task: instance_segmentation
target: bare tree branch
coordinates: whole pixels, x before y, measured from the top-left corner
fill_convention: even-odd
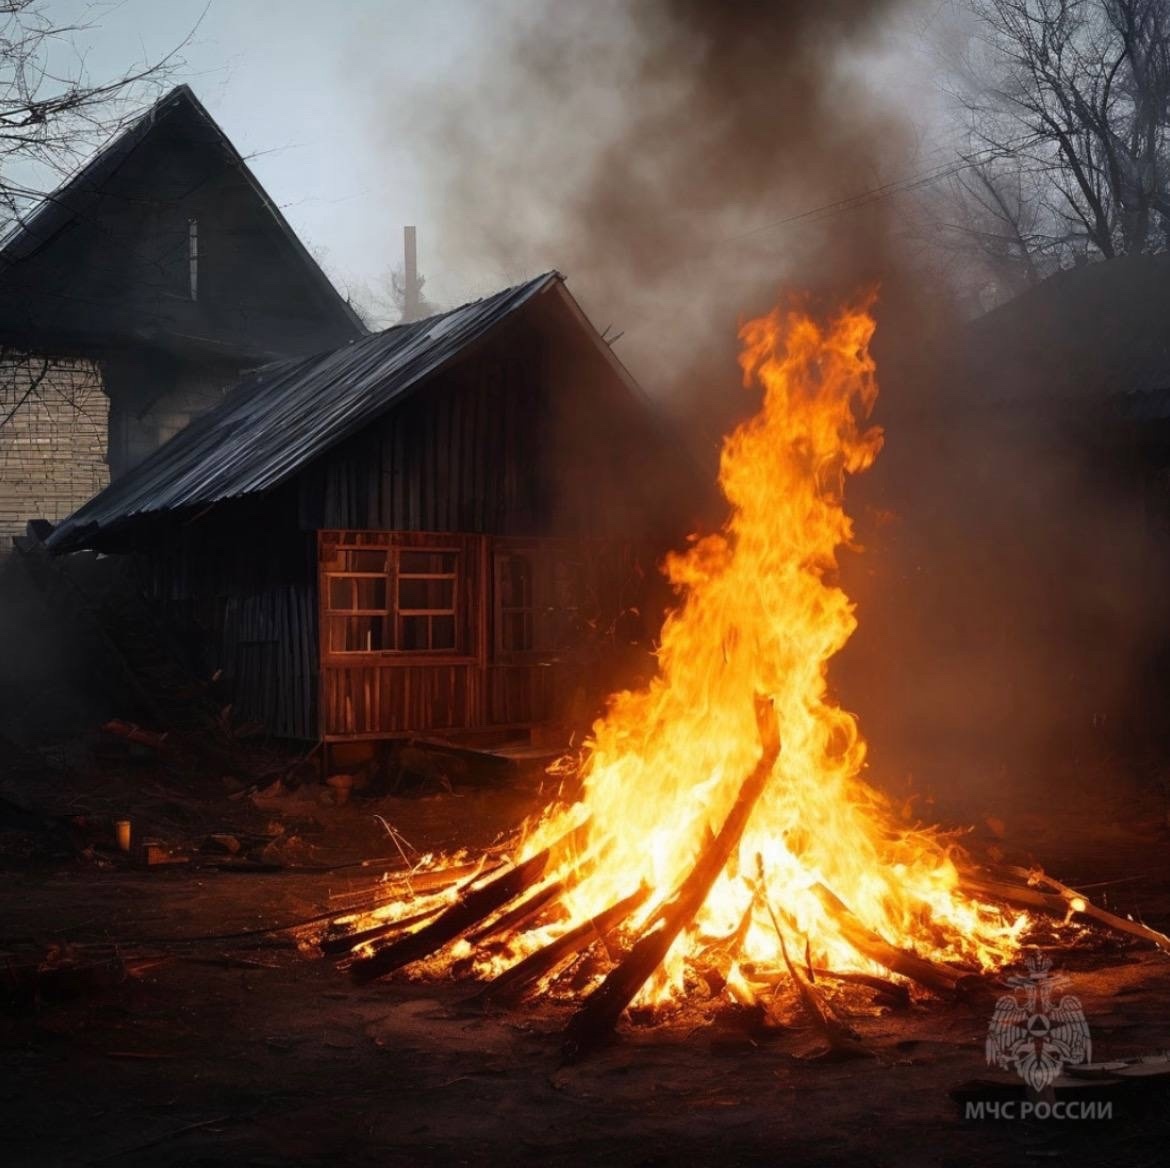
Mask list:
[[[970,148],[988,152],[986,161],[948,189],[952,210],[945,215],[957,248],[965,235],[971,254],[1030,283],[1056,269],[1094,258],[1164,250],[1170,237],[1170,0],[972,0],[978,23],[965,61],[967,84],[953,95],[965,120]],[[1023,148],[1011,145],[1023,129],[1032,135]]]

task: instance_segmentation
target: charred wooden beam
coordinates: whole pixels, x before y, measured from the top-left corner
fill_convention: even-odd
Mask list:
[[[328,935],[321,940],[319,947],[324,955],[340,955],[351,951],[361,945],[386,938],[432,918],[445,909],[443,904],[438,904],[418,913],[394,920],[388,920],[361,930],[340,933]]]
[[[786,941],[767,891],[765,869],[762,855],[757,852],[756,859],[759,886],[781,949],[781,954],[789,975],[797,988],[800,1001],[805,1013],[827,1043],[830,1055],[840,1059],[874,1056],[860,1041],[856,1034],[839,1019],[814,985],[812,977],[797,969],[789,956]],[[808,947],[806,942],[806,960],[811,975],[811,962],[808,958]]]
[[[536,917],[547,907],[556,903],[565,892],[577,885],[592,873],[597,863],[597,854],[584,855],[565,876],[543,888],[539,888],[515,907],[494,920],[490,921],[476,932],[467,936],[469,943],[476,945],[502,933],[519,928]]]
[[[664,958],[679,933],[694,918],[740,840],[752,812],[768,780],[780,749],[778,725],[775,712],[769,699],[757,697],[756,715],[762,747],[761,757],[745,781],[721,829],[704,848],[690,873],[627,955],[586,1000],[567,1026],[564,1047],[566,1059],[578,1059],[606,1040],[623,1011]]]
[[[563,896],[570,885],[570,881],[561,879],[537,889],[511,909],[474,932],[468,934],[467,939],[470,944],[477,945],[490,938],[522,927]]]
[[[318,946],[324,955],[337,955],[349,952],[360,945],[384,939],[435,916],[447,906],[442,903],[432,904],[414,914],[391,920],[384,920],[363,929],[348,928],[348,923],[387,902],[388,894],[402,889],[409,898],[428,899],[462,881],[470,885],[497,871],[499,864],[486,869],[482,860],[478,863],[426,871],[412,875],[408,870],[403,880],[395,885],[384,883],[361,894],[368,907],[364,910],[354,905],[336,917]]]
[[[588,827],[588,821],[553,844],[477,888],[472,888],[431,923],[366,957],[355,958],[349,968],[354,980],[364,984],[428,956],[466,932],[533,886],[556,864],[562,862],[567,853],[576,854],[585,840]]]
[[[884,997],[890,999],[891,1003],[899,1008],[907,1008],[910,1004],[909,990],[904,983],[896,982],[875,975],[856,972],[844,972],[818,967],[814,971],[817,977],[865,987]]]
[[[974,898],[987,901],[999,901],[1024,908],[1037,909],[1062,918],[1075,914],[1085,917],[1113,930],[1149,941],[1164,952],[1170,952],[1170,937],[1143,924],[1116,915],[1095,905],[1083,894],[1042,873],[1027,874],[1047,884],[1056,891],[1046,892],[1029,884],[1020,884],[989,878],[970,876],[963,877],[960,886],[963,891]]]
[[[835,894],[823,885],[817,883],[812,889],[835,920],[844,939],[862,955],[895,973],[905,977],[943,996],[950,996],[977,985],[979,980],[977,975],[950,968],[893,946],[865,926]]]
[[[570,930],[541,949],[531,954],[492,980],[473,1000],[482,1004],[508,1005],[520,1001],[534,984],[598,940],[603,939],[644,904],[650,893],[649,887],[644,886],[609,908]]]

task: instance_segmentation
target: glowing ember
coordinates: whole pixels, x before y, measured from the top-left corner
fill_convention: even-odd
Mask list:
[[[899,827],[884,797],[860,780],[866,749],[853,716],[832,702],[826,668],[856,627],[855,609],[837,581],[837,552],[852,540],[852,525],[842,506],[845,477],[868,468],[882,445],[881,431],[865,424],[876,396],[875,366],[867,348],[875,326],[866,306],[821,324],[800,309],[777,310],[742,327],[744,385],[763,389],[763,409],[724,442],[719,480],[731,510],[724,530],[669,558],[665,567],[681,599],[662,630],[658,675],[645,689],[616,694],[587,747],[581,803],[545,816],[526,841],[516,860],[527,859],[589,818],[585,849],[548,868],[545,881],[566,880],[560,919],[533,929],[505,931],[503,951],[476,957],[480,973],[497,973],[646,886],[651,893],[628,923],[635,934],[684,880],[731,810],[745,778],[762,758],[754,695],[770,697],[779,723],[781,750],[732,858],[638,1000],[659,1003],[684,990],[689,959],[720,965],[731,994],[749,995],[741,969],[784,968],[777,930],[784,932],[788,950],[836,970],[878,971],[843,935],[825,888],[883,940],[936,961],[986,969],[1012,956],[1026,919],[961,896],[948,840],[937,832]]]

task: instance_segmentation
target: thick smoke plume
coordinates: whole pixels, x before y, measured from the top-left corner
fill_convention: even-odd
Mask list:
[[[439,212],[442,255],[497,285],[554,266],[562,270],[594,319],[626,334],[615,349],[652,388],[676,401],[718,368],[720,381],[734,380],[735,363],[727,361],[739,319],[769,307],[785,286],[837,295],[892,276],[902,262],[886,201],[777,226],[778,221],[839,202],[906,174],[917,142],[896,101],[883,97],[881,60],[892,17],[907,10],[904,0],[721,0],[610,0],[586,5],[551,3],[509,24],[458,83],[415,95],[400,130],[424,145],[422,168]]]
[[[998,786],[999,769],[978,756],[991,751],[1021,774],[1052,774],[1053,742],[1068,756],[1118,721],[1148,645],[1164,631],[1126,584],[1143,543],[1131,535],[1134,498],[1085,484],[1085,447],[1055,448],[1051,418],[1025,412],[1007,443],[999,407],[978,408],[987,386],[964,370],[964,331],[931,270],[913,200],[896,189],[941,160],[920,148],[935,124],[929,96],[947,84],[907,52],[938,7],[905,0],[599,0],[501,6],[499,22],[453,82],[450,73],[400,104],[391,132],[415,145],[430,194],[436,266],[472,275],[476,294],[557,266],[596,323],[625,334],[614,348],[649,391],[683,417],[713,476],[717,437],[758,404],[741,391],[735,359],[737,325],[795,291],[829,306],[878,285],[876,353],[887,445],[873,473],[850,490],[865,555],[846,563],[847,587],[860,603],[861,630],[833,671],[888,774],[910,766],[914,754],[939,750],[929,771],[945,786],[962,757]],[[1108,671],[1099,666],[1102,642],[1112,649]],[[1085,621],[1096,621],[1095,641],[1084,636]]]

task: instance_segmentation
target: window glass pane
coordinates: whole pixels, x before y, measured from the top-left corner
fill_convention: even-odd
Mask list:
[[[500,602],[503,607],[530,607],[532,603],[532,577],[531,564],[527,557],[518,555],[510,555],[502,558],[500,578],[501,588]]]
[[[328,648],[330,652],[373,652],[389,648],[386,642],[386,622],[383,617],[332,617],[328,622]]]
[[[398,606],[400,610],[451,610],[454,606],[454,579],[440,579],[436,580],[400,578],[398,590]]]
[[[386,607],[387,587],[386,577],[371,577],[369,578],[359,578],[354,581],[357,593],[357,601],[356,608],[364,610],[374,610],[385,611]]]
[[[439,616],[430,618],[431,630],[431,639],[430,648],[434,650],[454,650],[456,646],[455,633],[455,621],[453,616]]]
[[[532,624],[530,612],[519,611],[503,613],[502,640],[502,648],[506,651],[523,651],[532,649]]]
[[[384,643],[385,620],[378,617],[355,617],[348,619],[347,648],[351,651],[361,652],[378,651],[386,647]]]
[[[360,572],[376,572],[380,573],[386,571],[386,552],[381,550],[351,550],[347,553],[348,567],[351,571]]]
[[[355,607],[354,602],[353,582],[347,577],[335,577],[330,579],[328,604],[330,609],[344,611],[350,610]]]
[[[428,617],[422,616],[399,617],[399,640],[398,649],[406,651],[413,651],[426,650],[430,647],[428,643]]]
[[[452,552],[415,551],[403,551],[399,553],[399,572],[404,575],[415,574],[455,574],[457,553]]]

